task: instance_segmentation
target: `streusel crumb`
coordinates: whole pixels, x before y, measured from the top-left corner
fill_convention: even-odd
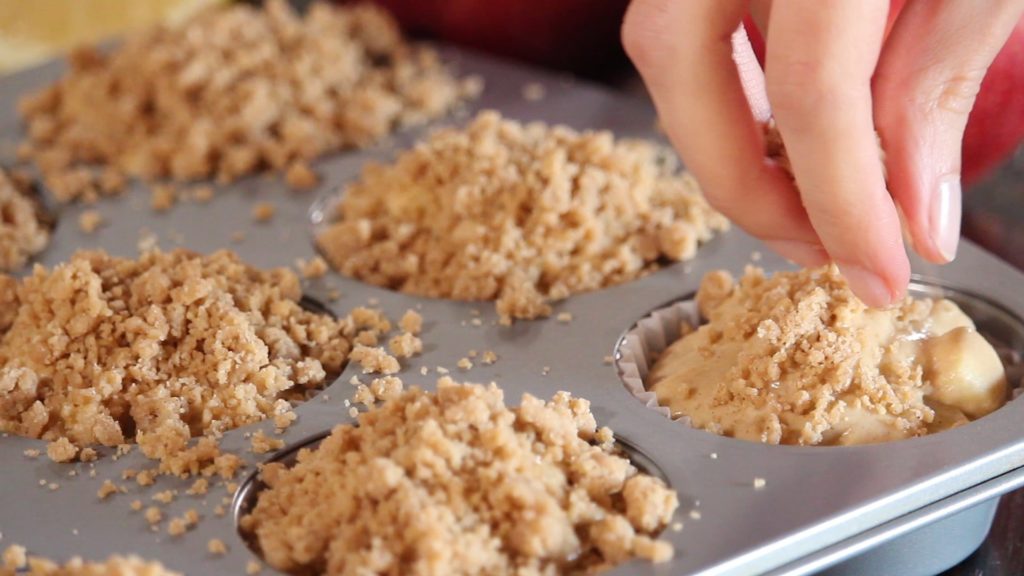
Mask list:
[[[50,238],[50,228],[41,220],[42,208],[31,196],[31,188],[28,181],[0,168],[0,272],[13,270],[24,266],[32,256],[40,252],[48,245]]]
[[[8,548],[3,555],[4,563],[0,568],[0,576],[106,576],[111,575],[134,576],[182,576],[181,573],[168,570],[158,562],[149,562],[133,555],[125,556],[113,555],[103,562],[88,562],[79,557],[72,557],[67,563],[62,565],[41,557],[29,556],[25,548],[16,545]]]
[[[227,182],[268,167],[280,171],[290,166],[288,184],[309,185],[302,163],[329,151],[371,144],[399,127],[422,123],[445,114],[465,98],[474,96],[479,87],[456,79],[441,63],[437,52],[427,47],[412,45],[403,38],[395,21],[384,10],[371,4],[337,6],[324,2],[313,4],[303,16],[296,13],[285,0],[269,0],[262,8],[234,2],[201,13],[183,22],[158,26],[134,34],[109,53],[91,47],[74,51],[69,59],[70,70],[58,82],[21,100],[20,109],[29,136],[21,151],[38,165],[58,200],[91,199],[123,189],[123,180],[108,182],[93,168],[97,166],[149,180],[167,178],[179,181],[211,178]]]
[[[656,269],[662,261],[692,259],[699,244],[729,224],[707,205],[693,178],[679,173],[667,151],[643,140],[617,140],[608,132],[577,132],[567,127],[509,121],[494,112],[482,112],[464,129],[441,129],[388,165],[369,164],[358,181],[343,190],[333,220],[316,240],[329,262],[343,274],[408,293],[461,300],[495,300],[502,322],[550,315],[550,302],[570,295],[628,281]]]
[[[291,573],[347,574],[357,570],[367,574],[505,574],[532,575],[597,571],[637,556],[663,562],[671,557],[672,545],[652,539],[668,522],[678,505],[676,494],[659,480],[641,473],[610,446],[595,445],[596,424],[587,401],[560,392],[549,403],[525,394],[519,408],[506,408],[502,391],[493,385],[459,384],[442,377],[435,393],[413,388],[359,416],[358,425],[339,425],[315,450],[303,449],[294,468],[278,463],[264,465],[260,476],[269,488],[260,494],[253,512],[242,519],[241,527],[254,535],[268,564]]]
[[[90,209],[84,211],[79,215],[78,222],[80,230],[84,233],[91,234],[100,228],[103,224],[103,217],[99,211]]]

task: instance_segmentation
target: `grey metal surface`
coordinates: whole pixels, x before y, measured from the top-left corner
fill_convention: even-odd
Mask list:
[[[309,284],[307,292],[323,301],[333,286],[345,295],[329,307],[340,313],[374,298],[392,316],[418,305],[426,320],[423,355],[410,361],[401,374],[406,383],[433,387],[436,374],[420,375],[420,367],[447,366],[458,379],[500,382],[512,402],[525,391],[545,398],[564,388],[591,400],[597,419],[654,460],[680,494],[683,531],[664,533],[676,546],[676,560],[656,566],[634,561],[614,572],[623,575],[671,574],[732,575],[761,573],[788,564],[1023,465],[1024,440],[1019,432],[1024,404],[1019,399],[978,422],[939,435],[884,445],[837,448],[766,446],[732,440],[679,426],[641,406],[622,386],[613,367],[603,363],[623,330],[652,308],[695,290],[703,273],[720,267],[739,273],[755,251],[764,253],[759,264],[773,271],[787,266],[742,232],[734,230],[702,247],[694,262],[672,266],[639,281],[568,299],[555,309],[573,313],[573,322],[536,321],[498,327],[491,303],[474,304],[412,298],[332,275]],[[150,466],[136,451],[115,461],[107,456],[95,464],[96,476],[90,478],[88,464],[59,465],[22,456],[23,449],[43,447],[40,441],[12,437],[0,439],[0,526],[4,543],[18,542],[37,553],[62,558],[75,554],[101,558],[112,552],[135,552],[192,575],[241,573],[252,555],[236,533],[231,516],[215,517],[212,510],[228,492],[219,486],[202,498],[184,495],[190,482],[164,478],[147,490],[125,481],[130,491],[100,503],[95,493],[105,478],[117,480],[122,469]],[[62,207],[52,246],[39,260],[49,266],[65,260],[77,248],[102,248],[119,255],[135,256],[140,227],[157,234],[166,249],[179,245],[203,252],[229,247],[256,266],[287,266],[312,255],[310,207],[356,175],[363,161],[393,156],[395,148],[411,142],[421,131],[410,131],[373,150],[333,155],[315,164],[324,181],[316,192],[288,192],[277,177],[258,176],[224,187],[208,205],[182,203],[164,216],[151,213],[143,186],[97,205],[109,224],[94,235],[82,235],[75,222],[82,207]],[[444,51],[461,71],[481,73],[488,83],[482,100],[472,106],[494,108],[513,118],[566,123],[579,128],[609,128],[622,135],[654,136],[654,114],[647,103],[517,66],[455,50]],[[1024,276],[972,245],[965,245],[956,263],[943,268],[915,262],[915,272],[935,281],[981,295],[1024,317]],[[298,407],[299,419],[284,438],[292,443],[351,419],[342,403],[353,391],[347,380],[357,371],[350,367],[322,395]],[[56,64],[0,80],[0,161],[9,160],[21,130],[13,109],[18,95],[55,77],[60,70]],[[204,519],[181,539],[150,531],[144,519],[127,506],[135,498],[145,501],[162,489],[177,489],[181,496],[165,510],[170,517],[196,506]],[[498,362],[463,373],[454,366],[471,349],[497,351]],[[255,465],[245,435],[268,423],[230,431],[222,444]],[[273,201],[278,211],[271,225],[253,223],[248,215],[254,201]],[[546,99],[528,103],[519,95],[524,84],[539,81],[547,87]],[[209,556],[206,541],[217,536],[231,549],[223,559]],[[483,326],[469,324],[473,310],[480,310]],[[753,490],[754,476],[768,481],[763,490]],[[230,241],[236,230],[247,234],[243,243]],[[39,485],[58,481],[56,492]],[[699,521],[687,516],[694,509],[701,511]]]

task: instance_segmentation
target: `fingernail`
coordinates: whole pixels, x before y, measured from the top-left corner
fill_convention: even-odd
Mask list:
[[[827,253],[823,247],[818,244],[799,241],[778,240],[764,242],[768,247],[788,260],[804,266],[811,267],[824,265],[830,261]]]
[[[837,262],[840,271],[846,279],[854,293],[867,305],[871,307],[885,307],[891,304],[893,300],[893,294],[883,279],[878,275],[862,266]]]
[[[961,185],[959,176],[952,176],[941,180],[931,200],[929,219],[930,234],[935,247],[947,262],[952,261],[956,255],[960,235],[961,219]]]

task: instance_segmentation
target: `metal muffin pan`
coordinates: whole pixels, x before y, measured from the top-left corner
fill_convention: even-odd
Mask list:
[[[612,365],[604,363],[623,331],[653,308],[695,291],[704,272],[722,267],[739,273],[755,251],[764,253],[758,264],[771,271],[788,266],[743,232],[734,229],[703,246],[693,262],[672,265],[635,282],[569,298],[555,307],[574,316],[571,323],[542,320],[498,326],[491,302],[463,303],[406,296],[331,274],[308,284],[307,293],[339,314],[372,299],[393,318],[409,308],[418,308],[425,320],[423,355],[409,361],[400,375],[406,384],[433,388],[437,373],[421,374],[420,367],[446,366],[457,380],[500,383],[513,405],[523,392],[546,398],[563,389],[589,399],[599,423],[611,426],[622,440],[650,458],[680,494],[683,529],[662,534],[676,546],[676,559],[658,566],[634,560],[610,573],[623,575],[803,573],[824,569],[859,552],[872,573],[893,573],[872,559],[870,549],[891,541],[927,520],[966,510],[956,495],[978,489],[986,501],[1018,485],[1013,482],[983,484],[1024,466],[1024,438],[1019,432],[1024,404],[1019,399],[976,423],[938,435],[882,445],[841,448],[769,446],[723,438],[676,424],[648,409],[627,392]],[[25,449],[44,447],[41,441],[11,436],[0,439],[0,547],[17,542],[36,554],[62,559],[78,554],[95,560],[113,553],[135,553],[190,575],[241,573],[254,557],[236,530],[233,514],[214,516],[213,508],[236,495],[217,485],[201,498],[184,494],[192,481],[164,478],[145,490],[126,480],[127,492],[99,502],[96,493],[105,478],[120,484],[121,470],[153,466],[137,450],[114,461],[108,449],[96,464],[58,464],[22,456]],[[146,187],[135,183],[123,197],[104,200],[96,206],[108,224],[93,235],[82,234],[76,224],[80,206],[60,207],[52,244],[37,260],[48,267],[66,260],[77,248],[101,248],[117,255],[135,257],[141,228],[157,235],[164,249],[180,245],[203,253],[227,247],[256,267],[285,266],[314,255],[310,210],[356,175],[366,160],[389,158],[424,132],[410,129],[372,150],[335,154],[314,164],[323,181],[315,192],[288,192],[278,176],[255,176],[221,188],[208,205],[183,202],[164,215],[151,212]],[[608,128],[620,135],[657,138],[650,104],[596,87],[458,49],[443,49],[443,54],[462,73],[480,73],[488,83],[483,96],[470,109],[494,108],[516,119],[566,123],[578,128]],[[975,294],[1005,309],[1014,319],[1024,316],[1024,276],[971,244],[964,245],[956,262],[943,268],[915,261],[915,271],[935,283]],[[351,365],[320,395],[296,408],[299,418],[283,437],[291,446],[351,419],[343,402],[354,392],[347,380],[359,370]],[[0,80],[0,163],[9,165],[22,130],[14,109],[19,96],[58,77],[62,64],[57,62]],[[199,525],[181,538],[153,532],[128,503],[166,489],[178,489],[179,497],[164,509],[167,518],[195,507],[203,517]],[[251,454],[247,435],[272,426],[268,422],[227,432],[221,446],[237,453],[250,465],[238,478],[239,486],[257,464],[274,456]],[[462,372],[455,363],[471,349],[496,351],[499,361]],[[933,550],[957,546],[961,537],[942,530],[929,549],[905,549],[926,566]],[[249,211],[256,200],[273,202],[278,211],[270,224],[253,223]],[[546,98],[534,103],[521,98],[522,87],[536,81],[546,87]],[[210,538],[222,539],[230,549],[224,557],[212,557],[205,548]],[[973,523],[973,548],[987,529],[987,517]],[[464,123],[466,114],[433,124]],[[341,300],[327,302],[332,289],[341,289]],[[767,480],[764,489],[753,489],[755,476]],[[245,232],[244,242],[231,241],[236,231]],[[469,322],[479,312],[481,327]],[[40,484],[59,483],[53,492]],[[1024,338],[1018,322],[1013,336]]]

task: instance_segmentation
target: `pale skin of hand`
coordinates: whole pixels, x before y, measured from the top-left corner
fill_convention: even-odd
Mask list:
[[[908,0],[886,37],[889,0],[633,0],[623,22],[623,44],[645,81],[669,137],[713,206],[786,258],[809,267],[835,261],[857,295],[869,306],[887,306],[904,297],[911,269],[902,238],[927,261],[945,263],[954,259],[959,239],[961,208],[960,163],[961,143],[968,116],[984,74],[1024,12],[1024,0]],[[774,118],[792,166],[793,178],[765,156],[761,123]],[[758,65],[740,22],[749,11],[766,38],[767,54],[764,70]],[[880,161],[878,137],[886,154]]]

